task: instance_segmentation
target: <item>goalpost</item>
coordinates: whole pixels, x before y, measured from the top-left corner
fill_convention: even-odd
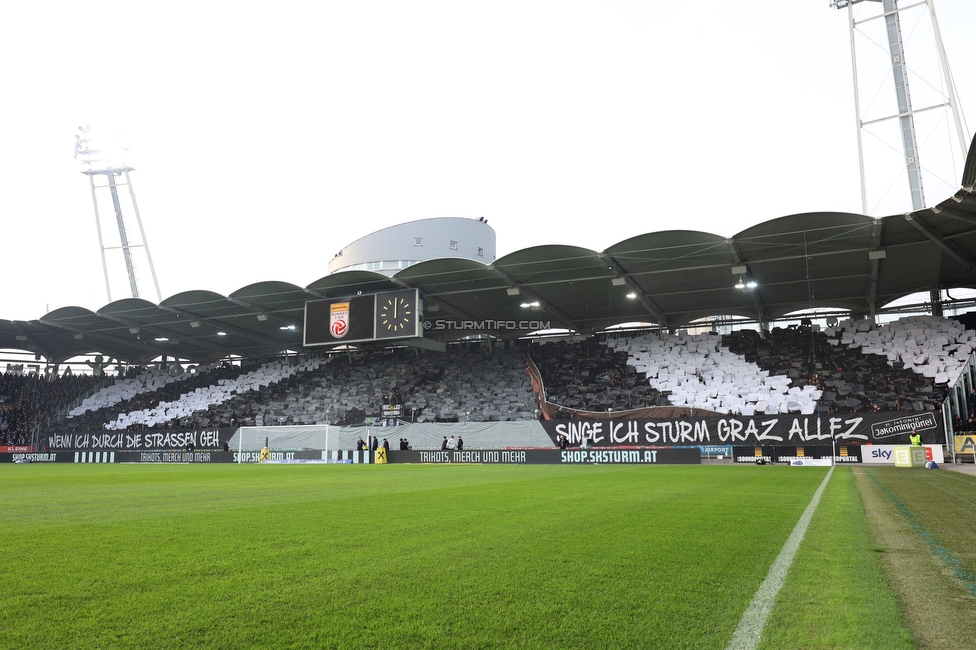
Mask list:
[[[384,435],[371,426],[345,428],[324,424],[318,425],[268,426],[247,426],[239,428],[228,442],[228,446],[238,454],[236,463],[260,461],[262,449],[267,449],[271,461],[286,457],[278,455],[293,452],[321,452],[323,460],[334,457],[336,453],[352,452],[356,447],[356,442],[359,437],[368,445],[372,445],[374,440],[381,444]],[[308,458],[307,453],[303,457]]]
[[[230,440],[229,447],[238,451],[238,462],[250,461],[250,454],[254,454],[254,460],[258,459],[262,450],[266,449],[273,454],[288,452],[312,450],[326,450],[330,442],[335,446],[336,441],[330,441],[327,429],[320,426],[293,426],[265,427],[241,427]]]

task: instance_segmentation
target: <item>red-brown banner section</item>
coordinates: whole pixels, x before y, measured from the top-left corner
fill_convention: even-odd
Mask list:
[[[560,436],[566,437],[569,446],[579,446],[585,437],[595,447],[743,444],[764,445],[791,445],[820,444],[831,441],[858,443],[908,444],[911,432],[916,429],[926,444],[940,444],[946,441],[941,414],[933,413],[910,414],[894,412],[852,414],[724,416],[661,418],[619,418],[596,420],[552,420],[541,422],[554,444],[559,444]]]

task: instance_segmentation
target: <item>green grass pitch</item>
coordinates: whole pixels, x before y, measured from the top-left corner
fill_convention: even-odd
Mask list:
[[[47,465],[0,465],[0,543],[6,563],[0,578],[0,648],[723,648],[787,537],[825,475],[826,468],[666,466],[601,466]],[[836,469],[771,617],[766,647],[912,647],[896,602],[885,584],[849,468]]]

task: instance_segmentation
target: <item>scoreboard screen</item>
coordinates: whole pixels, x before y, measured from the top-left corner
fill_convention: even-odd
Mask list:
[[[344,298],[313,301],[306,302],[305,313],[304,346],[330,345],[421,336],[421,304],[418,289],[406,289]]]

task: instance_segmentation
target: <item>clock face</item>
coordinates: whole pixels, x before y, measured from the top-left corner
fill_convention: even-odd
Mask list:
[[[376,334],[377,338],[416,336],[417,317],[413,291],[406,294],[390,294],[378,296],[376,327]]]

